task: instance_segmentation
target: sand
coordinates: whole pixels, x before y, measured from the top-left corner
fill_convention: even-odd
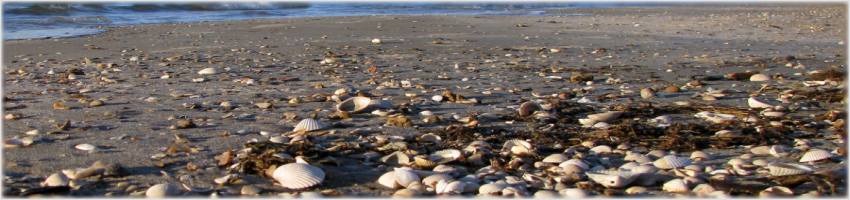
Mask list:
[[[4,194],[16,194],[15,189],[32,187],[45,177],[62,169],[85,167],[98,160],[121,164],[128,172],[125,176],[105,178],[69,195],[129,195],[113,186],[124,181],[143,189],[160,182],[191,179],[211,185],[211,179],[225,175],[226,168],[217,168],[213,157],[228,149],[239,150],[249,140],[265,138],[257,132],[287,133],[298,122],[283,119],[283,112],[295,112],[302,118],[318,108],[321,117],[332,113],[335,102],[306,102],[291,106],[287,103],[291,98],[333,93],[337,88],[348,87],[382,96],[397,105],[411,100],[403,93],[417,93],[420,98],[429,99],[444,89],[481,101],[477,104],[436,103],[419,105],[418,110],[430,110],[444,118],[476,112],[513,113],[511,107],[538,94],[555,94],[588,87],[584,96],[598,101],[597,109],[625,103],[646,102],[669,106],[676,101],[690,101],[700,105],[747,109],[747,96],[768,83],[774,88],[761,91],[763,97],[774,99],[782,90],[801,83],[808,71],[834,69],[846,71],[846,8],[842,5],[738,5],[730,6],[680,6],[674,7],[552,10],[552,14],[583,14],[578,16],[398,16],[316,17],[290,19],[147,25],[108,28],[105,33],[72,38],[3,41],[4,114],[19,114],[21,119],[3,121],[3,140],[25,135],[28,130],[39,129],[44,140],[28,147],[6,148],[3,154],[3,175],[14,178],[14,188],[5,187]],[[377,177],[393,167],[343,155],[334,155],[341,165],[322,164],[328,178],[315,191],[333,189],[347,196],[391,195],[393,191],[376,184]],[[350,120],[326,120],[336,133],[316,137],[314,142],[349,141],[369,143],[374,135],[414,135],[441,130],[450,123],[426,124],[416,112],[407,115],[414,121],[415,128],[382,127],[386,119],[368,114],[357,114]],[[785,119],[806,122],[830,110],[845,111],[845,101],[829,102],[822,99],[802,99],[797,104],[801,108]],[[528,139],[526,120],[508,124],[498,120],[481,124],[481,134],[500,134],[502,138]],[[150,158],[168,148],[176,133],[188,139],[198,152],[165,158],[166,167],[156,167],[159,160]],[[672,94],[659,92],[657,98],[642,100],[638,90],[648,87],[682,86],[694,79],[703,80],[705,86]],[[729,73],[749,70],[785,77],[769,83],[715,79]],[[816,147],[831,150],[844,145],[831,142],[839,133],[825,127],[811,130],[801,136],[819,141]],[[291,191],[272,184],[271,179],[251,175],[244,181],[266,189],[266,195]],[[374,76],[377,82],[408,80],[421,88],[377,88],[365,82]],[[704,101],[694,95],[710,88],[736,91],[716,101]],[[705,150],[726,158],[747,151],[742,146]],[[593,85],[569,82],[569,76],[581,72],[595,76]],[[177,118],[196,119],[197,128],[170,130]],[[88,153],[73,148],[84,142],[102,147],[102,152]],[[85,72],[72,81],[59,76],[73,67]],[[332,66],[319,64],[331,51],[342,64]],[[573,134],[599,134],[591,129],[576,129],[578,123],[572,118]],[[674,119],[693,122],[692,112],[673,113]],[[103,99],[103,106],[87,107],[80,99]],[[70,119],[72,128],[54,133],[56,124]],[[218,106],[221,101],[232,101],[238,108],[225,111]],[[196,72],[210,66],[222,73],[202,76]],[[71,109],[58,111],[50,105],[60,100]],[[188,161],[201,168],[193,173],[185,171]],[[255,103],[272,102],[272,109],[256,108]],[[257,83],[249,85],[235,81],[241,78],[252,78]],[[95,63],[113,63],[117,66],[99,69]],[[377,66],[379,76],[366,71],[370,66]],[[569,137],[556,135],[568,147]],[[238,185],[221,190],[238,192]],[[605,83],[609,78],[622,80],[613,84]],[[371,44],[373,38],[381,39],[383,44]],[[793,67],[785,66],[790,55]],[[86,57],[95,64],[83,64]],[[163,177],[163,170],[174,178]],[[792,121],[786,125],[796,130]],[[152,96],[157,102],[145,101]]]

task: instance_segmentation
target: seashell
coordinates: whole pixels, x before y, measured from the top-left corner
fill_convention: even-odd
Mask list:
[[[465,186],[464,182],[458,181],[453,181],[449,182],[448,180],[440,180],[437,184],[435,188],[435,192],[437,195],[448,194],[459,194],[463,192]]]
[[[405,165],[411,162],[409,156],[402,152],[399,151],[392,153],[381,158],[380,161],[384,163],[398,165]]]
[[[691,160],[687,158],[683,157],[678,157],[674,155],[669,155],[661,158],[653,162],[654,166],[659,168],[660,169],[672,169],[684,167],[691,164]]]
[[[419,156],[414,156],[414,164],[419,167],[424,168],[431,168],[437,165],[439,163],[437,163],[431,159],[429,159],[429,156],[421,155],[417,155]]]
[[[619,111],[609,111],[607,112],[601,113],[588,115],[587,118],[599,122],[609,122],[618,118],[623,112]]]
[[[562,173],[566,175],[579,174],[584,172],[585,170],[580,167],[576,165],[571,164],[559,166],[561,169]]]
[[[762,159],[755,159],[757,160],[753,160],[752,163],[754,165],[764,167],[768,165],[770,163],[766,160]]]
[[[768,155],[770,150],[770,146],[759,146],[750,149],[750,152],[755,155]]]
[[[371,42],[373,44],[380,44],[382,43],[381,39],[375,38],[376,39],[372,39]]]
[[[370,98],[366,97],[353,97],[345,100],[336,106],[337,111],[343,111],[351,113],[356,113],[361,112],[367,109],[371,105],[372,101]]]
[[[721,123],[732,122],[736,120],[736,118],[734,115],[718,113],[714,113],[706,111],[702,111],[694,115],[696,117],[701,118],[713,123]]]
[[[611,147],[606,145],[600,145],[595,147],[594,147],[589,150],[591,153],[596,154],[601,154],[612,153],[612,151],[613,151]]]
[[[404,189],[409,189],[417,191],[421,193],[423,192],[427,192],[429,188],[425,185],[419,182],[415,182],[410,184]]]
[[[597,123],[597,121],[592,119],[582,118],[578,119],[579,123],[583,125],[588,127],[591,126],[592,126]]]
[[[780,197],[784,197],[793,196],[794,194],[792,190],[790,188],[782,186],[774,186],[767,188],[759,193],[759,197],[762,198]]]
[[[647,99],[654,98],[655,96],[655,91],[651,88],[644,88],[640,90],[640,95],[643,99]]]
[[[603,170],[599,171],[585,172],[589,179],[607,188],[621,188],[628,185],[638,177],[629,172],[623,172],[611,170]]]
[[[547,163],[559,163],[559,164],[568,160],[569,159],[566,155],[562,154],[551,154],[543,159],[542,162]]]
[[[753,82],[757,82],[768,81],[771,79],[770,77],[764,74],[754,74],[750,76],[749,80]]]
[[[426,142],[437,143],[441,142],[442,138],[439,136],[435,134],[431,133],[427,133],[419,137],[419,141],[422,142]]]
[[[319,184],[325,179],[325,174],[322,169],[308,164],[299,158],[296,158],[299,162],[286,164],[278,167],[275,170],[272,177],[285,188],[294,189],[302,189],[314,186]]]
[[[168,183],[160,183],[162,184],[157,184],[152,186],[146,190],[145,195],[146,197],[151,198],[164,198],[170,196],[174,196],[178,195],[182,192],[181,191],[180,187],[174,184]]]
[[[394,173],[397,183],[403,187],[406,187],[411,183],[415,182],[419,182],[420,180],[419,176],[410,169],[408,168],[394,168]]]
[[[94,145],[86,143],[81,144],[75,145],[75,148],[80,150],[92,152],[97,150],[98,148]]]
[[[763,101],[759,100],[754,97],[751,97],[747,100],[749,107],[754,108],[771,108],[775,106],[768,104]]]
[[[627,163],[626,163],[620,166],[619,169],[626,170],[631,170],[632,168],[637,166],[640,165],[639,163],[635,162],[629,162]]]
[[[297,132],[302,131],[307,132],[324,129],[325,127],[322,123],[317,120],[311,118],[307,118],[302,120],[293,128],[292,132]]]
[[[432,100],[436,102],[442,102],[444,99],[445,98],[441,95],[435,95],[431,97]]]
[[[711,156],[706,153],[702,151],[695,151],[691,153],[690,159],[695,160],[710,160],[711,158]]]
[[[649,121],[658,125],[657,126],[661,127],[665,127],[670,125],[671,123],[672,125],[672,119],[670,116],[666,115],[662,115],[654,118]]]
[[[214,68],[205,68],[197,72],[197,74],[202,75],[212,75],[217,74],[217,70]]]
[[[721,137],[731,137],[740,136],[740,132],[738,131],[723,130],[715,132],[714,136]]]
[[[639,166],[632,167],[629,171],[633,174],[651,174],[657,172],[658,170],[657,168],[651,165],[637,165]]]
[[[41,185],[50,187],[57,186],[68,186],[70,179],[62,173],[54,173],[47,177],[44,182],[43,181]]]
[[[478,192],[479,194],[492,195],[498,195],[502,190],[508,186],[509,185],[503,182],[493,182],[495,183],[490,183],[482,185],[478,188]]]
[[[644,194],[648,192],[648,189],[644,187],[638,186],[633,186],[628,188],[624,191],[626,194],[633,195],[637,195]]]
[[[588,194],[585,190],[577,188],[567,188],[565,189],[559,190],[558,194],[559,193],[560,194],[565,198],[582,199],[587,198]]]
[[[394,193],[393,194],[393,198],[412,198],[417,196],[421,193],[420,192],[415,190],[409,189],[402,189],[400,190],[399,190]]]
[[[560,197],[560,194],[556,192],[549,190],[538,190],[538,191],[534,193],[533,197],[535,198],[550,199],[555,199]]]
[[[610,127],[611,125],[605,122],[599,122],[595,124],[591,127],[593,128],[600,129],[606,129]]]
[[[828,159],[833,156],[832,155],[829,151],[818,149],[810,149],[800,158],[799,162],[813,162]]]
[[[661,158],[667,155],[668,153],[668,152],[661,150],[653,150],[649,152],[645,155],[655,158]]]
[[[689,192],[689,188],[683,180],[684,179],[673,179],[663,184],[662,189],[664,191],[674,193],[685,193]]]
[[[772,145],[769,150],[769,154],[775,157],[784,157],[789,155],[790,153],[788,149],[788,147],[781,145]]]
[[[740,158],[733,158],[728,161],[727,162],[728,165],[733,166],[739,166],[749,164],[746,161]]]
[[[422,116],[432,116],[434,115],[432,111],[424,110],[426,111],[421,111],[420,114]]]
[[[713,192],[717,191],[714,187],[709,184],[702,183],[704,184],[700,184],[693,188],[692,191],[693,192],[699,196],[701,197],[706,196]]]
[[[514,155],[522,156],[523,155],[533,155],[534,153],[531,145],[529,142],[522,140],[512,139],[514,140],[509,140],[504,143],[503,146],[502,151],[505,152],[509,152],[513,154]]]
[[[518,109],[517,110],[520,117],[525,117],[530,115],[534,113],[534,112],[542,109],[539,104],[536,103],[531,101],[529,101],[520,105]]]
[[[371,114],[379,116],[384,117],[389,115],[389,112],[380,110],[375,110],[371,112]]]
[[[446,174],[440,173],[436,174],[434,174],[426,177],[422,179],[422,183],[427,186],[432,187],[436,187],[436,185],[438,182],[443,180],[448,181],[452,180],[452,177]]]
[[[761,113],[762,116],[767,117],[779,118],[785,116],[786,113],[785,112],[775,111],[765,111]]]
[[[767,166],[770,176],[788,176],[806,174],[813,172],[813,169],[807,166],[798,164],[788,163],[772,163]]]
[[[643,164],[643,163],[647,163],[652,162],[651,158],[645,155],[634,153],[627,152],[626,156],[624,158],[625,161],[632,161]]]
[[[396,177],[394,172],[391,171],[386,173],[379,177],[380,178],[376,181],[381,185],[391,189],[397,189],[402,187],[402,186],[398,184],[395,177]]]
[[[563,162],[558,165],[561,167],[563,167],[567,165],[574,165],[579,167],[583,170],[586,170],[590,168],[587,164],[583,162],[579,159],[575,159],[575,158]]]
[[[447,149],[439,151],[438,151],[431,154],[432,161],[433,160],[439,164],[444,164],[449,162],[454,161],[462,157],[463,155],[461,151],[460,150],[452,149]]]

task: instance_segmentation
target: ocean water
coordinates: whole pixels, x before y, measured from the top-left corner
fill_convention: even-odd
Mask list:
[[[555,9],[585,7],[605,7],[626,5],[622,3],[309,3],[287,2],[242,2],[238,3],[3,3],[3,40],[42,38],[71,37],[102,32],[104,27],[143,24],[258,19],[268,19],[298,17],[327,16],[399,15],[545,15],[547,9]]]

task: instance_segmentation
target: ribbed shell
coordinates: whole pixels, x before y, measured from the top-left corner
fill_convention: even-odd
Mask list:
[[[306,132],[324,129],[325,127],[322,123],[317,120],[311,118],[307,118],[302,120],[296,125],[292,131],[294,132],[301,131],[306,131]]]
[[[787,176],[805,174],[812,173],[813,169],[807,166],[798,164],[786,163],[772,163],[767,166],[770,176]]]
[[[800,162],[810,162],[823,160],[832,157],[831,153],[825,150],[817,149],[811,149],[804,154],[799,161]]]
[[[663,191],[675,193],[686,193],[690,191],[688,187],[685,182],[681,179],[673,179],[663,184],[662,189]]]
[[[671,169],[684,167],[691,164],[691,160],[687,158],[683,157],[678,157],[674,155],[667,155],[653,162],[653,165],[661,169]]]
[[[749,107],[754,108],[771,108],[774,106],[764,102],[753,97],[751,97],[747,99]]]
[[[632,182],[637,177],[632,174],[628,172],[623,172],[611,170],[600,170],[602,171],[585,172],[589,179],[607,188],[621,188],[626,186]]]
[[[420,180],[419,176],[416,174],[411,170],[407,168],[395,168],[394,171],[395,176],[398,183],[399,184],[403,187],[405,187],[411,183],[415,182],[419,182]]]
[[[619,111],[609,111],[607,112],[601,113],[588,115],[587,118],[598,122],[609,122],[618,118],[623,112]]]
[[[519,116],[523,117],[528,116],[541,109],[540,105],[534,102],[528,101],[530,102],[526,102],[520,105],[518,109],[517,109]]]
[[[311,187],[319,184],[325,179],[325,174],[320,168],[303,163],[289,163],[281,166],[276,169],[273,174],[273,178],[280,183],[283,187],[291,189],[301,189]]]
[[[371,98],[365,97],[353,97],[345,100],[338,104],[336,107],[337,110],[352,113],[356,113],[364,111],[369,108],[372,102]]]
[[[561,163],[568,160],[569,159],[566,155],[558,153],[557,154],[553,154],[546,157],[542,160],[542,162],[547,163]]]

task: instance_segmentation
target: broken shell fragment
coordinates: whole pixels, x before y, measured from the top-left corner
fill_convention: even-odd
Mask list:
[[[217,70],[214,68],[205,68],[197,72],[197,74],[202,75],[212,75],[217,74]]]
[[[763,101],[759,100],[754,97],[751,97],[747,100],[749,107],[754,108],[772,108],[775,106],[766,103]]]

